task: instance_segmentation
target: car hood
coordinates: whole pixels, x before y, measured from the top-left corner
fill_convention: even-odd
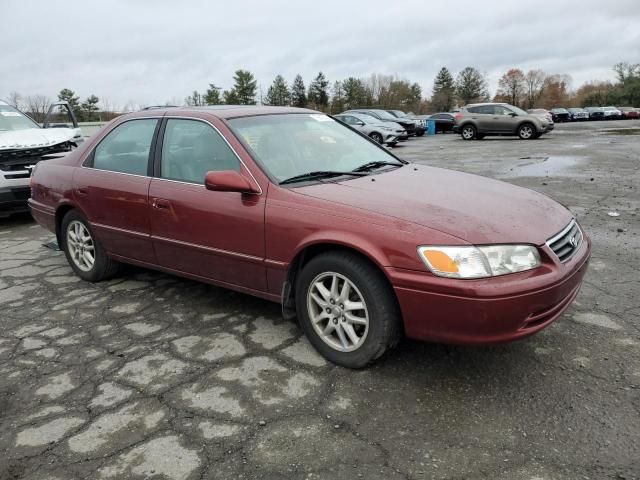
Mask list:
[[[5,131],[0,131],[0,150],[13,150],[26,149],[50,146],[69,141],[74,139],[75,130],[67,128],[50,128],[46,129],[40,128],[33,128],[29,129]]]
[[[524,243],[541,245],[565,227],[573,217],[567,209],[547,196],[531,190],[479,176],[438,168],[411,164],[395,170],[369,177],[362,177],[347,181],[322,183],[294,189],[299,193],[337,204],[341,204],[399,219],[443,232],[474,244],[509,243]]]

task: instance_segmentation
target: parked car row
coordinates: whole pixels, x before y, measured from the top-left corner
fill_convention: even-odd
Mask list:
[[[530,109],[526,111],[531,114],[546,116],[556,123],[593,120],[609,120],[632,119],[636,119],[640,118],[640,109],[632,107],[622,107],[607,106],[603,107],[567,108],[554,108],[550,110],[540,109]]]
[[[426,130],[424,124],[421,120],[413,118],[404,112],[399,110],[367,109],[352,109],[333,116],[337,119],[366,135],[378,143],[390,146],[394,146],[400,141],[406,140],[411,136],[423,136]]]

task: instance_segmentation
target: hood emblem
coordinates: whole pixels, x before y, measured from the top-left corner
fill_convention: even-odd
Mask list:
[[[569,239],[569,244],[574,248],[576,248],[578,246],[578,242],[575,236],[571,236]]]

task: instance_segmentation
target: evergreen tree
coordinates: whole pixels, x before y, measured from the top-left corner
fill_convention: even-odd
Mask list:
[[[223,100],[224,104],[231,105],[236,105],[240,104],[238,97],[235,90],[233,88],[229,90],[225,90],[223,93]]]
[[[345,108],[348,109],[363,107],[367,105],[369,97],[368,92],[363,81],[354,77],[350,77],[342,82],[342,88],[344,95]]]
[[[99,110],[98,104],[99,98],[94,95],[90,95],[80,106],[82,113],[82,119],[85,121],[94,121],[99,119],[96,114]]]
[[[65,88],[60,91],[58,95],[58,101],[64,101],[68,102],[69,106],[73,112],[77,117],[81,117],[82,113],[80,107],[79,100],[79,96],[76,96],[74,91]]]
[[[455,101],[455,82],[453,77],[449,70],[443,66],[436,76],[434,83],[431,102],[437,111],[450,111],[452,108]]]
[[[203,100],[205,105],[217,105],[221,103],[220,91],[220,87],[215,86],[213,83],[209,83],[209,87],[204,95]]]
[[[299,73],[295,78],[292,85],[291,92],[291,105],[295,107],[304,108],[307,106],[307,99],[305,86],[301,75]]]
[[[309,87],[308,100],[313,107],[320,110],[325,110],[328,104],[328,82],[322,72],[319,72],[315,79],[311,83]]]
[[[456,92],[459,99],[465,104],[471,103],[476,101],[487,100],[489,97],[487,82],[483,74],[473,67],[467,67],[458,74],[456,85]]]
[[[269,88],[265,100],[265,104],[275,106],[285,106],[290,104],[290,92],[285,80],[281,75],[277,75],[274,80],[272,84]]]
[[[235,72],[234,79],[234,86],[232,90],[235,94],[235,98],[237,99],[237,103],[241,105],[256,105],[256,91],[257,83],[252,73],[246,70],[239,69]]]

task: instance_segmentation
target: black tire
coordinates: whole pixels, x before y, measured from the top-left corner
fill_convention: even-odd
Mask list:
[[[421,130],[416,133],[416,137],[421,137],[425,135],[425,131],[423,130]]]
[[[537,130],[534,124],[526,122],[518,126],[517,134],[520,139],[525,140],[530,140],[536,138]]]
[[[381,134],[377,132],[374,132],[370,133],[369,137],[377,143],[380,144],[384,143],[383,142],[383,138]]]
[[[64,217],[61,224],[60,238],[62,243],[61,247],[64,252],[69,264],[76,274],[85,281],[96,282],[109,278],[115,275],[120,267],[119,263],[109,257],[100,243],[92,231],[86,219],[80,213],[75,210],[70,210]],[[81,268],[71,252],[69,242],[69,229],[76,227],[79,222],[90,236],[94,254],[94,261],[90,269],[85,264],[85,269]]]
[[[472,140],[477,138],[477,130],[475,126],[471,124],[466,124],[460,128],[460,134],[463,140]]]
[[[349,368],[363,368],[382,356],[388,350],[396,346],[402,335],[402,326],[400,312],[395,295],[382,272],[368,261],[352,253],[340,251],[332,251],[315,256],[304,266],[296,281],[296,308],[301,327],[308,339],[321,355],[333,363]],[[326,342],[314,328],[310,316],[309,297],[313,283],[324,274],[337,274],[350,281],[361,296],[368,313],[368,329],[361,344],[351,351],[340,351]],[[327,319],[327,323],[332,322],[339,326],[340,319]],[[324,329],[324,324],[318,327]]]

